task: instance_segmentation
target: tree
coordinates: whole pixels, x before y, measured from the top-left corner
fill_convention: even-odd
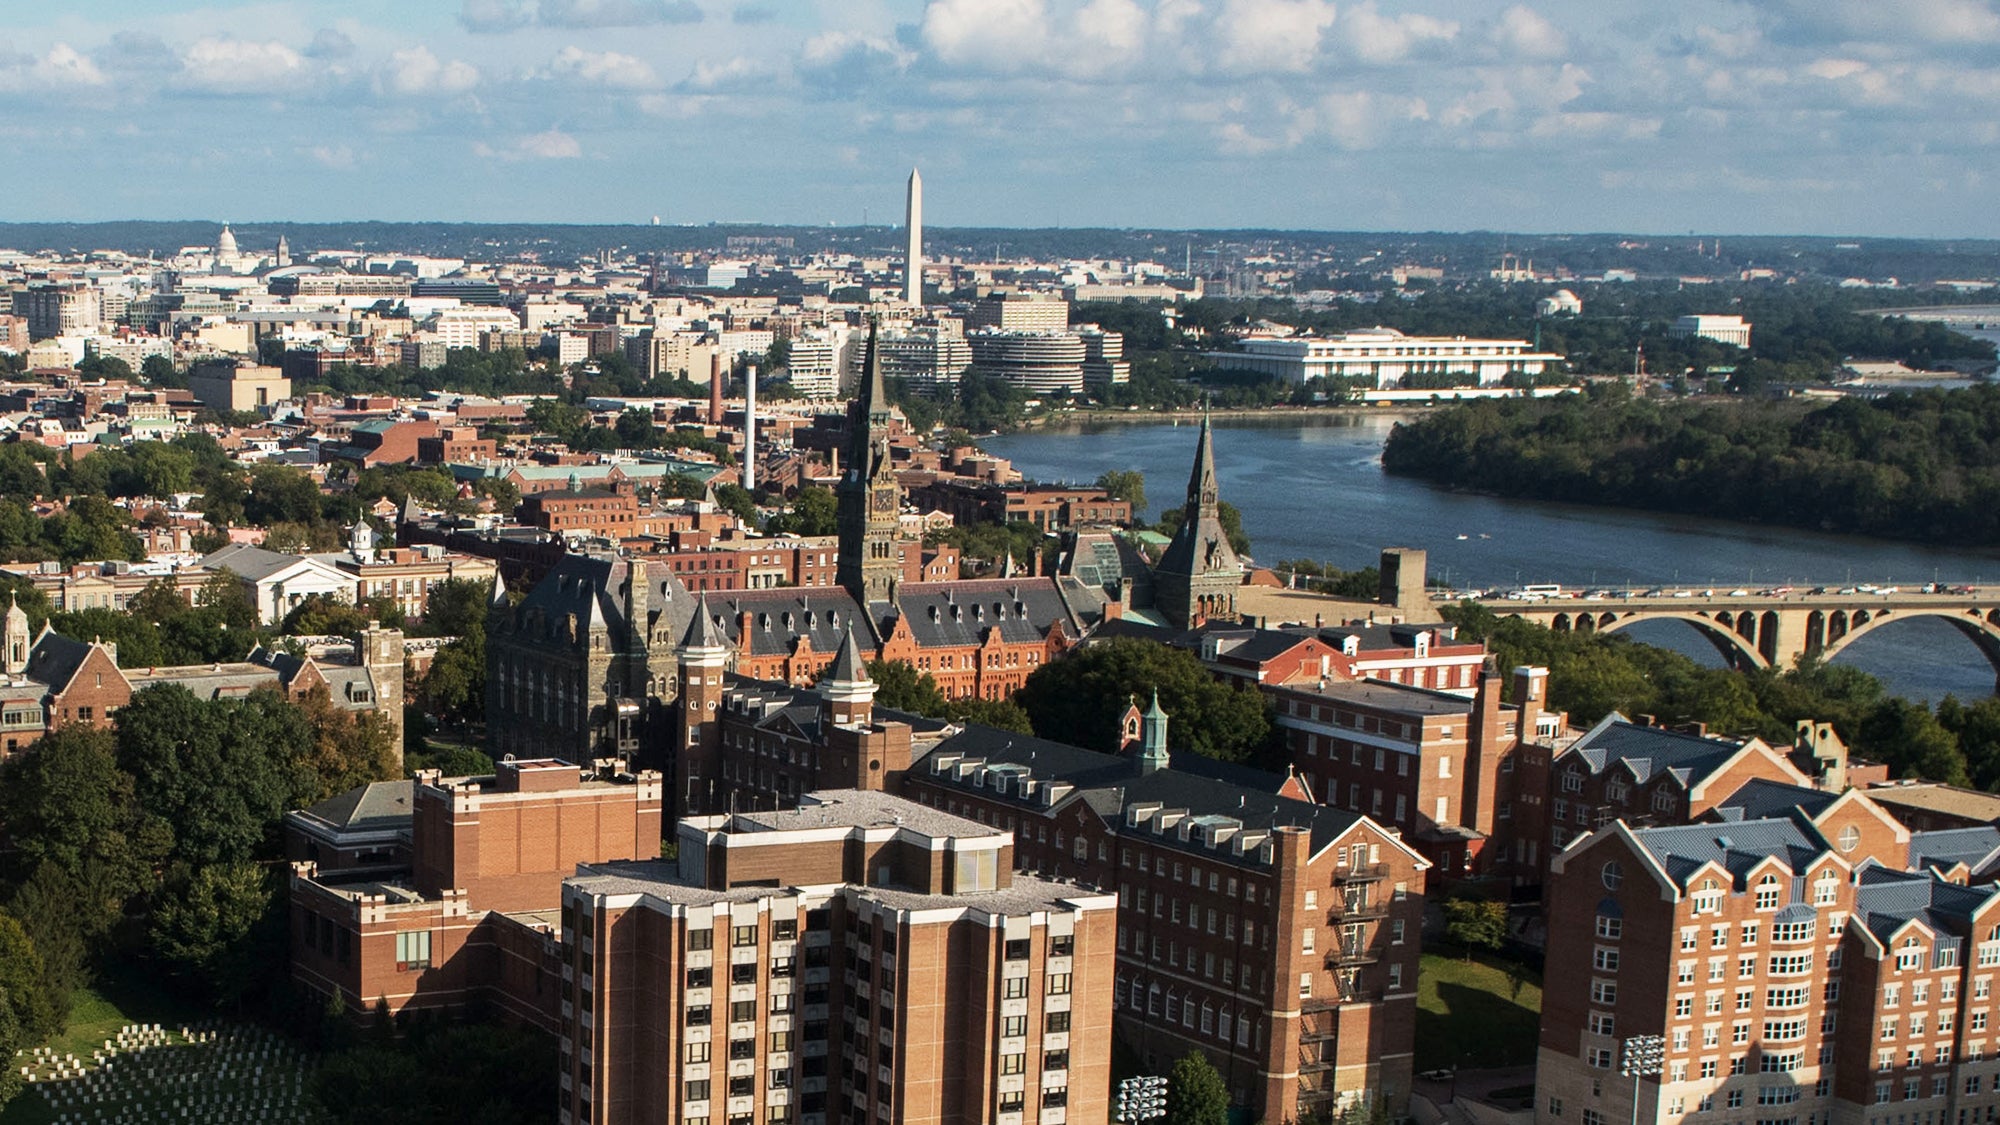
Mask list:
[[[179,685],[160,685],[138,692],[118,716],[119,762],[133,777],[140,807],[165,822],[173,832],[172,858],[194,867],[244,862],[256,857],[274,838],[283,811],[304,803],[317,781],[305,765],[313,735],[303,715],[275,690],[261,689],[242,699],[201,700]]]
[[[115,740],[110,733],[71,724],[50,733],[0,770],[0,823],[7,825],[10,848],[0,852],[0,882],[18,888],[46,866],[72,896],[63,908],[89,941],[109,931],[122,915],[126,901],[150,887],[153,870],[164,856],[170,839],[164,825],[143,816],[136,801],[134,779],[117,765]]]
[[[310,804],[370,782],[390,780],[397,774],[397,750],[394,727],[377,711],[344,712],[333,705],[327,686],[319,684],[306,693],[296,704],[312,731],[311,750],[305,764],[316,780],[312,791],[305,799]]]
[[[366,611],[330,594],[314,593],[306,596],[288,613],[279,627],[279,633],[289,636],[353,636],[368,626],[371,617]]]
[[[421,628],[427,635],[459,637],[464,636],[476,629],[483,630],[491,589],[490,584],[467,578],[454,578],[431,584],[427,594]]]
[[[312,1095],[333,1125],[375,1125],[382,1122],[480,1121],[484,1125],[542,1125],[556,1096],[556,1045],[550,1037],[537,1032],[491,1024],[460,1023],[440,1020],[414,1022],[403,1039],[364,1042],[324,1058],[309,1079]]]
[[[1468,961],[1474,948],[1497,950],[1506,939],[1508,915],[1505,903],[1467,898],[1448,898],[1442,905],[1446,923],[1445,931],[1448,937],[1462,947]]]
[[[44,964],[18,921],[0,913],[0,1054],[9,1064],[0,1068],[0,1107],[4,1107],[21,1089],[25,1082],[15,1061],[15,1053],[39,1045],[59,1030],[66,1020],[67,1005],[59,1011],[47,991]]]
[[[170,886],[154,904],[147,931],[149,951],[169,973],[220,1007],[235,1008],[274,978],[283,965],[285,930],[283,910],[273,909],[278,899],[266,869],[250,862],[200,867]]]
[[[1142,513],[1146,505],[1145,483],[1143,473],[1136,470],[1108,470],[1097,477],[1096,486],[1114,498],[1127,501],[1131,504],[1135,519]]]
[[[794,498],[790,511],[771,520],[765,529],[774,534],[790,534],[802,536],[825,536],[838,534],[838,500],[831,489],[818,486],[806,486]]]
[[[886,708],[924,716],[943,717],[947,703],[934,677],[927,672],[921,672],[906,661],[878,660],[867,662],[867,675],[876,684],[875,704]]]
[[[1227,1125],[1229,1112],[1229,1092],[1220,1074],[1201,1051],[1191,1051],[1174,1063],[1168,1075],[1165,1121],[1167,1125]]]
[[[1267,755],[1272,728],[1262,696],[1254,690],[1234,687],[1214,679],[1193,653],[1154,641],[1135,638],[1116,638],[1068,653],[1031,673],[1017,698],[1040,736],[1109,752],[1116,751],[1121,717],[1133,700],[1146,698],[1157,689],[1162,707],[1170,716],[1170,745],[1222,760],[1243,761]]]
[[[993,700],[966,698],[946,702],[943,716],[956,722],[969,722],[1026,735],[1034,734],[1032,723],[1026,711],[1017,703],[1009,699]]]

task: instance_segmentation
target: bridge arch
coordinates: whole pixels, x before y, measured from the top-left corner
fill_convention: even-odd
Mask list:
[[[1859,638],[1885,625],[1928,616],[1948,623],[1973,642],[1995,671],[1996,682],[2000,684],[2000,607],[1986,608],[1941,609],[1858,610],[1850,614],[1837,610],[1825,615],[1823,624],[1808,623],[1808,651],[1821,660],[1832,660]],[[1811,617],[1822,618],[1816,610]]]
[[[1621,612],[1608,610],[1597,615],[1587,611],[1577,613],[1559,612],[1546,619],[1554,631],[1578,631],[1613,632],[1648,621],[1677,621],[1691,626],[1716,649],[1730,666],[1742,669],[1770,668],[1771,661],[1760,648],[1757,640],[1763,620],[1752,610],[1738,614],[1722,611],[1712,617],[1699,612],[1647,609]],[[1519,617],[1534,619],[1525,614],[1514,613]]]

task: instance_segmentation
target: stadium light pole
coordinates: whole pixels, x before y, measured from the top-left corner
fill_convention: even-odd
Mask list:
[[[1623,1042],[1621,1072],[1633,1078],[1633,1103],[1631,1117],[1632,1125],[1639,1124],[1639,1098],[1642,1078],[1659,1077],[1663,1071],[1665,1040],[1661,1035],[1637,1035],[1626,1038]]]

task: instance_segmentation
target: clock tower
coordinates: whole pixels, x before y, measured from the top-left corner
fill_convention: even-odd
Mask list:
[[[901,571],[897,548],[901,489],[892,468],[889,438],[891,409],[883,381],[878,350],[878,323],[871,319],[859,396],[849,405],[847,444],[841,478],[837,486],[839,546],[836,579],[863,607],[888,600]]]

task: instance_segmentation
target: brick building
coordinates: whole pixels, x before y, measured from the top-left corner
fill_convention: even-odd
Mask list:
[[[1984,856],[2000,838],[1991,829],[1912,834],[1860,790],[1834,795],[1760,779],[1724,799],[1697,825],[1637,829],[1617,820],[1574,843],[1552,863],[1548,892],[1551,964],[1590,965],[1590,970],[1550,977],[1545,989],[1538,1069],[1538,1123],[1633,1119],[1642,1122],[1772,1120],[1914,1125],[1988,1121],[2000,1114],[2000,1062],[1992,1051],[1993,978],[2000,965],[2000,893],[1991,885],[1966,886],[1966,855]],[[1616,1072],[1624,1037],[1659,1034],[1666,1048],[1662,1075],[1637,1086]]]
[[[637,535],[640,507],[636,492],[629,488],[586,488],[574,479],[569,488],[536,492],[523,497],[520,510],[522,521],[529,526],[566,536],[595,535],[617,540]]]
[[[1108,1121],[1116,901],[1109,895],[1013,872],[1008,832],[878,793],[835,790],[806,795],[796,811],[696,817],[680,822],[677,863],[591,865],[564,886],[563,1125],[724,1120],[774,1125],[870,1121],[1015,1125],[1031,1121],[1096,1125]]]
[[[488,462],[497,456],[497,442],[480,437],[478,428],[470,426],[444,426],[434,435],[419,438],[417,442],[417,461],[426,464],[443,464],[455,462]]]
[[[346,442],[321,446],[321,461],[346,461],[360,468],[382,465],[414,463],[420,459],[420,442],[438,437],[440,427],[435,421],[379,419],[356,424],[352,429]]]
[[[1048,531],[1094,526],[1131,524],[1133,517],[1131,503],[1112,497],[1101,489],[1025,484],[1005,485],[939,475],[927,483],[908,489],[907,502],[925,511],[945,511],[958,524],[1025,522]]]
[[[555,1032],[563,973],[556,945],[562,882],[584,863],[616,859],[650,859],[659,855],[663,791],[658,775],[582,770],[568,762],[502,761],[493,776],[447,780],[428,770],[412,781],[375,783],[286,815],[285,834],[291,874],[291,977],[360,1017],[385,1002],[392,1014],[408,1008],[455,1009],[481,999],[518,1021]]]
[[[1294,770],[1327,805],[1362,814],[1399,831],[1433,864],[1435,877],[1486,874],[1529,876],[1539,873],[1515,857],[1527,853],[1513,844],[1518,831],[1521,731],[1561,727],[1564,717],[1539,711],[1542,669],[1522,668],[1515,674],[1517,704],[1502,704],[1499,676],[1483,674],[1474,698],[1377,680],[1267,689]]]
[[[1014,832],[1020,868],[1117,891],[1119,907],[1116,1035],[1156,1074],[1191,1049],[1208,1055],[1251,1120],[1290,1121],[1380,1100],[1400,1115],[1410,1090],[1424,859],[1391,830],[1363,816],[1273,794],[1277,783],[1237,784],[1219,764],[1166,752],[1166,716],[1152,707],[1135,754],[1110,755],[969,724],[936,741],[903,778],[903,791],[920,802]]]

